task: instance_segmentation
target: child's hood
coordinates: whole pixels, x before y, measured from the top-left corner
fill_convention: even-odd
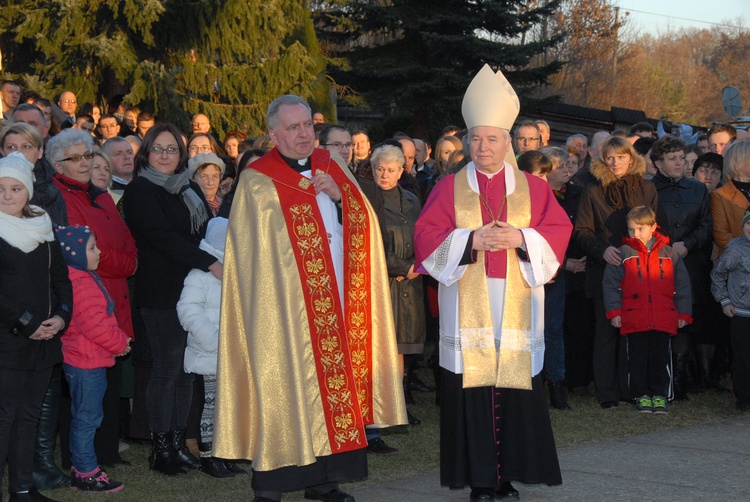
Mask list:
[[[206,239],[202,239],[200,243],[199,248],[209,253],[216,258],[223,264],[224,256],[224,252],[212,246]]]

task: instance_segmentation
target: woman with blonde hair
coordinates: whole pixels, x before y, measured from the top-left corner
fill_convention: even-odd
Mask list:
[[[452,153],[457,150],[462,150],[462,145],[460,140],[454,136],[442,136],[437,142],[435,148],[435,178],[447,172],[449,167],[449,158]]]
[[[724,175],[728,180],[725,184],[712,192],[710,196],[710,200],[713,223],[713,236],[721,254],[731,239],[743,235],[743,229],[742,222],[744,214],[750,204],[750,140],[740,140],[730,144],[723,152],[724,162]]]
[[[657,212],[657,192],[652,182],[643,178],[646,171],[645,161],[625,138],[609,137],[603,143],[600,156],[591,163],[590,171],[594,181],[587,186],[582,196],[576,217],[574,237],[586,256],[586,298],[593,298],[595,317],[594,352],[594,376],[596,396],[603,409],[616,407],[627,384],[618,382],[618,333],[607,318],[603,300],[602,282],[606,265],[620,266],[621,260],[619,248],[623,238],[628,236],[627,213],[634,207],[643,205]],[[620,358],[624,363],[624,351],[620,350]]]

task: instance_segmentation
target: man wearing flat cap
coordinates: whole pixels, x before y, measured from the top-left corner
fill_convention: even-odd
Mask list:
[[[504,76],[485,65],[468,87],[461,107],[469,134],[471,161],[459,173],[449,176],[436,185],[415,227],[416,265],[439,281],[440,327],[439,355],[442,374],[441,445],[441,484],[452,489],[471,487],[470,501],[518,500],[519,495],[509,482],[561,484],[561,476],[540,373],[544,362],[544,285],[557,274],[573,227],[545,181],[517,170],[508,132],[519,112],[518,97]]]

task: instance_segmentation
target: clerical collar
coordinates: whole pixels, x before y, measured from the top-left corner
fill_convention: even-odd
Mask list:
[[[477,168],[476,172],[481,174],[491,180],[493,177],[503,172],[504,170],[505,165],[504,163],[500,170],[494,173],[489,174],[484,172],[483,172]]]
[[[279,154],[286,163],[293,169],[297,172],[300,173],[307,171],[311,169],[308,165],[309,157],[302,159],[295,159],[288,157],[284,155],[279,152]]]

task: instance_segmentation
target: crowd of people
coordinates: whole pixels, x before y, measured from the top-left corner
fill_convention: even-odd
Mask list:
[[[11,501],[48,501],[41,491],[68,485],[80,491],[115,492],[125,488],[103,469],[128,462],[120,456],[125,439],[151,442],[150,468],[170,477],[194,469],[219,479],[246,474],[251,459],[256,502],[278,502],[283,492],[305,489],[305,498],[330,502],[354,502],[337,484],[367,475],[366,454],[398,454],[378,433],[383,427],[421,423],[408,409],[416,392],[434,392],[441,409],[441,483],[453,489],[471,487],[471,500],[520,499],[511,482],[561,484],[548,407],[570,411],[569,394],[592,395],[605,410],[629,402],[639,413],[666,414],[671,400],[688,400],[691,393],[734,391],[737,411],[750,411],[750,344],[745,340],[750,316],[750,142],[745,131],[723,123],[684,139],[642,122],[631,129],[574,134],[556,146],[546,121],[518,120],[518,99],[503,76],[485,67],[468,87],[462,108],[466,128],[446,126],[435,143],[399,132],[375,145],[366,131],[330,124],[297,96],[281,96],[268,107],[268,135],[249,137],[236,129],[218,139],[205,113],[193,116],[191,135],[117,98],[106,111],[66,90],[53,102],[10,81],[1,82],[0,185],[0,473],[7,463]],[[434,387],[416,374],[423,365],[433,370]],[[58,436],[63,471],[54,463]],[[430,358],[424,358],[427,343],[436,344]]]

